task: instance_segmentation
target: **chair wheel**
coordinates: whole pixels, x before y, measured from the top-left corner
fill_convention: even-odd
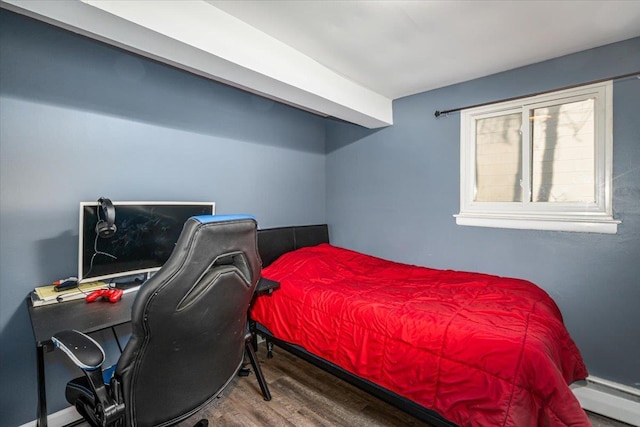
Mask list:
[[[251,372],[249,368],[242,368],[238,371],[238,375],[242,377],[246,377],[249,376]]]
[[[203,419],[199,421],[193,426],[196,427],[208,427],[209,424],[208,421],[209,420]]]

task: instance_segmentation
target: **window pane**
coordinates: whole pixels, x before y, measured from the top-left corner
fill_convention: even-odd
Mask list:
[[[532,202],[595,202],[595,140],[594,99],[534,109],[530,118],[532,123]]]
[[[521,134],[522,115],[518,113],[504,115],[476,120],[476,184],[475,201],[484,202],[511,202],[522,201],[521,177],[522,173]]]

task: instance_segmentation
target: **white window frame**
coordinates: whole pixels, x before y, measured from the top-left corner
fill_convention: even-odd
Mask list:
[[[469,226],[604,233],[615,234],[620,221],[613,218],[612,198],[613,138],[612,126],[613,122],[612,81],[607,81],[590,85],[509,101],[461,110],[460,213],[455,216],[457,224]],[[560,102],[565,103],[577,101],[585,99],[594,99],[595,139],[595,203],[530,202],[527,194],[531,191],[529,166],[531,141],[529,121],[529,111],[547,104]],[[476,120],[494,115],[506,114],[519,111],[522,115],[523,176],[522,183],[524,197],[522,202],[475,202],[475,157]]]

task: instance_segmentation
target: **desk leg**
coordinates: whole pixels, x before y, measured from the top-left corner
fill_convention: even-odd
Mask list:
[[[37,419],[36,423],[37,427],[47,427],[47,419],[46,396],[45,378],[44,359],[44,353],[45,349],[43,345],[37,345],[37,375],[38,397]]]
[[[115,327],[112,327],[110,328],[113,334],[115,340],[119,349],[121,355],[123,352],[123,348],[121,344],[115,329]]]

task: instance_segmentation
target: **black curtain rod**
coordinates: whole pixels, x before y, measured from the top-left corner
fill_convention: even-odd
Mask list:
[[[589,82],[566,86],[559,88],[549,90],[526,95],[524,95],[493,101],[452,109],[442,111],[436,110],[434,114],[437,119],[439,116],[463,110],[497,103],[511,101],[531,97],[554,92],[583,86],[602,82],[610,80],[617,80],[637,76],[640,78],[640,70],[635,72],[602,79],[594,80]]]

